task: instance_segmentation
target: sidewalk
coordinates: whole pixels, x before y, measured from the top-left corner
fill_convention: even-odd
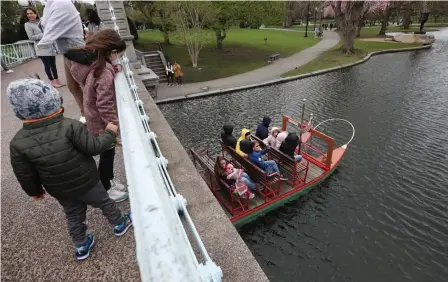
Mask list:
[[[336,32],[324,31],[324,37],[320,42],[315,45],[289,57],[280,59],[275,61],[269,65],[249,72],[220,79],[196,83],[186,84],[179,87],[170,87],[164,84],[159,86],[158,94],[155,101],[199,93],[204,92],[201,88],[208,87],[207,91],[223,89],[265,82],[272,79],[279,78],[282,74],[307,63],[316,58],[324,52],[335,46],[339,41],[339,37]],[[314,34],[309,31],[309,36],[314,36]],[[297,31],[287,30],[286,31],[296,32]]]
[[[36,59],[14,68],[14,73],[8,74],[1,72],[1,214],[1,251],[2,267],[1,271],[2,281],[62,281],[66,282],[85,281],[140,281],[139,267],[136,263],[134,233],[132,227],[125,236],[118,238],[114,236],[111,228],[99,209],[88,208],[87,215],[89,229],[96,237],[96,243],[90,258],[82,262],[77,262],[74,257],[74,250],[67,230],[64,212],[56,200],[48,195],[42,201],[34,201],[27,196],[20,186],[13,173],[10,160],[9,142],[17,131],[22,127],[22,123],[14,114],[8,102],[6,88],[11,81],[38,73],[42,79],[47,80],[41,60]],[[64,102],[65,116],[78,119],[80,115],[78,106],[66,86],[59,89],[63,97]],[[115,177],[125,181],[121,147],[117,147],[115,166]],[[64,71],[62,57],[58,56],[57,61],[58,72],[62,82],[65,82]],[[119,204],[120,210],[129,211],[129,200]]]

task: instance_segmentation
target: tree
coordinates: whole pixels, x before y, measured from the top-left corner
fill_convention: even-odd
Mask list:
[[[155,8],[157,12],[155,17],[154,18],[154,22],[160,26],[160,31],[162,31],[164,35],[164,44],[171,45],[169,34],[171,32],[175,31],[175,26],[174,26],[172,17],[170,16],[171,10],[169,5],[168,2],[162,1],[157,1],[156,4]]]
[[[362,14],[365,2],[366,1],[330,1],[331,8],[334,12],[334,14],[337,26],[343,38],[343,42],[341,48],[342,52],[346,54],[353,54],[355,50],[354,49],[354,41],[358,31],[358,29],[361,24]]]
[[[428,3],[428,7],[430,11],[430,13],[434,18],[434,23],[436,23],[438,18],[442,16],[447,16],[448,14],[448,2],[446,1],[432,1]]]
[[[217,47],[218,50],[222,50],[223,46],[223,42],[227,36],[227,32],[231,25],[235,23],[237,19],[238,4],[237,2],[217,1],[212,1],[210,7],[209,13],[212,13],[209,18],[210,20],[209,26],[214,32],[216,37]]]
[[[2,44],[8,44],[13,43],[20,40],[19,35],[19,21],[22,14],[22,10],[17,1],[1,1],[1,40]]]
[[[193,67],[197,69],[199,54],[207,39],[207,32],[204,28],[204,26],[208,20],[209,2],[200,2],[186,1],[184,2],[166,2],[170,10],[170,14],[178,32],[180,32],[183,43],[186,45],[189,55]]]

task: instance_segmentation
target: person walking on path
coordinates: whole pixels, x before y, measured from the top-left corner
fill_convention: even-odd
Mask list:
[[[53,87],[58,88],[62,87],[63,85],[58,78],[58,74],[56,64],[56,57],[57,53],[55,48],[53,46],[46,48],[36,48],[39,41],[43,36],[43,33],[39,18],[36,12],[33,8],[27,8],[25,11],[25,17],[29,20],[24,24],[27,35],[29,39],[34,42],[36,54],[43,62],[46,74]]]
[[[112,64],[118,60],[126,49],[126,45],[124,41],[117,32],[111,29],[105,29],[96,33],[95,36],[88,40],[84,47],[78,47],[67,52],[65,55],[72,63],[71,72],[74,78],[83,88],[83,104],[87,127],[90,133],[96,136],[103,134],[104,128],[109,122],[118,125],[118,114],[116,106],[116,99],[114,82],[115,74],[115,70]],[[108,191],[111,198],[118,202],[124,201],[128,198],[128,194],[124,185],[114,178],[114,168],[115,144],[100,154],[99,167],[100,178],[105,189]]]
[[[10,157],[13,170],[23,190],[36,201],[44,198],[45,192],[56,198],[65,211],[69,233],[75,246],[75,256],[78,261],[88,258],[96,238],[91,234],[86,234],[87,227],[85,223],[86,219],[87,205],[102,209],[103,214],[114,227],[113,231],[116,236],[123,236],[132,225],[131,214],[122,214],[115,202],[109,198],[101,183],[94,156],[108,149],[114,142],[118,127],[111,123],[107,124],[103,135],[96,137],[90,134],[85,126],[78,121],[63,117],[62,97],[56,89],[42,81],[37,79],[22,79],[11,82],[7,89],[8,99],[16,116],[23,121],[23,128],[19,130],[10,143]]]
[[[182,78],[184,74],[183,73],[181,69],[181,66],[175,61],[174,65],[174,69],[173,67],[175,73],[176,81],[178,84],[178,86],[182,85]]]
[[[44,9],[41,24],[43,27],[43,35],[36,47],[39,49],[44,49],[52,47],[55,41],[60,52],[64,54],[73,47],[85,45],[83,30],[81,19],[79,14],[71,0],[48,0]],[[80,109],[81,113],[80,121],[85,123],[84,110],[82,100],[82,91],[80,85],[74,80],[70,70],[72,62],[66,58],[64,58],[64,68],[67,84],[67,86],[74,97]]]
[[[88,19],[88,23],[86,37],[87,39],[93,35],[94,33],[99,31],[105,28],[105,26],[104,24],[99,17],[97,11],[92,9],[92,10],[89,11]]]

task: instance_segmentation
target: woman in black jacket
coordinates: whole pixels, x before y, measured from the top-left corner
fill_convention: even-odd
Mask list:
[[[282,143],[280,147],[280,151],[289,156],[292,158],[294,158],[297,162],[302,160],[302,156],[300,155],[295,154],[295,151],[300,142],[298,137],[296,133],[289,133],[285,140]]]

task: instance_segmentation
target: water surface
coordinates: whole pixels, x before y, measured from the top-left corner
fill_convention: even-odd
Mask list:
[[[382,55],[373,58],[366,63],[350,69],[282,84],[212,97],[175,103],[160,107],[185,148],[208,146],[214,153],[218,153],[220,128],[225,123],[235,124],[237,136],[242,127],[254,129],[263,115],[270,114],[274,125],[280,126],[283,112],[299,118],[301,99],[307,98],[307,115],[312,112],[317,122],[332,117],[346,118],[354,123],[356,135],[336,173],[306,196],[294,201],[243,227],[240,233],[271,281],[448,281],[448,55],[448,30],[435,33],[437,41],[430,50]],[[325,130],[336,138],[339,145],[345,143],[350,138],[350,127],[341,123],[334,123]]]

